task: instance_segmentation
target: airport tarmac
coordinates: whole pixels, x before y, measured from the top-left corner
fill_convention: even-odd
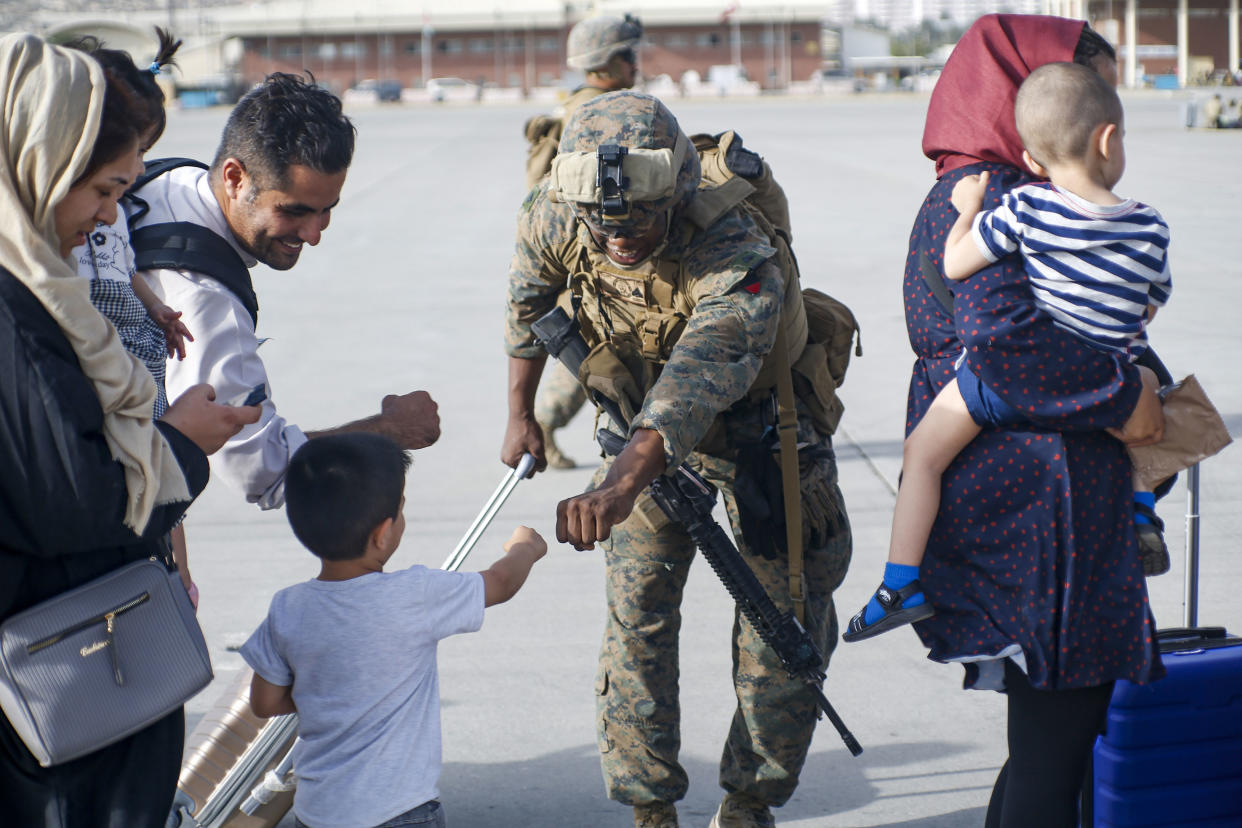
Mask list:
[[[309,431],[372,414],[384,394],[426,388],[439,402],[444,434],[436,446],[417,452],[407,486],[407,533],[391,566],[440,566],[507,470],[497,460],[506,414],[502,314],[517,209],[523,198],[524,122],[535,106],[379,107],[351,110],[359,128],[357,153],[341,201],[319,246],[305,249],[295,270],[254,272],[272,396],[285,416]],[[933,166],[919,151],[926,95],[892,94],[797,100],[669,101],[687,133],[735,129],[768,160],[788,195],[803,281],[850,304],[861,322],[864,356],[853,360],[842,394],[847,410],[836,440],[841,481],[855,535],[854,562],[836,601],[842,621],[863,604],[881,575],[900,460],[911,353],[905,336],[900,286],[910,225],[933,179]],[[554,543],[512,602],[489,610],[482,632],[446,640],[439,649],[444,739],[443,801],[454,828],[621,828],[632,824],[629,809],[605,799],[594,740],[594,677],[604,618],[602,557]],[[913,632],[902,629],[862,643],[837,646],[824,689],[866,751],[853,759],[828,723],[820,726],[797,793],[776,815],[779,825],[806,828],[882,826],[980,826],[993,779],[1005,757],[1003,696],[961,690],[961,668],[930,662]],[[1124,92],[1128,170],[1117,191],[1158,207],[1172,228],[1173,298],[1152,326],[1151,341],[1176,376],[1195,372],[1235,434],[1242,433],[1242,375],[1239,371],[1242,258],[1237,254],[1242,132],[1186,130],[1180,93]],[[186,707],[190,729],[244,665],[235,650],[259,623],[275,590],[317,573],[316,561],[294,539],[282,511],[262,512],[217,480],[192,508],[186,525],[192,573],[202,593],[199,612],[218,678]],[[682,759],[692,782],[680,809],[683,826],[706,826],[720,799],[715,768],[734,705],[729,674],[730,600],[706,565],[692,569],[682,630]],[[1241,477],[1235,445],[1202,468],[1200,622],[1242,630]],[[595,465],[591,418],[584,412],[559,441],[584,467],[522,481],[462,568],[486,568],[515,524],[526,523],[552,539],[556,501],[582,491]],[[1175,561],[1172,572],[1149,581],[1153,611],[1160,626],[1182,625],[1186,494],[1180,483],[1159,506]],[[176,111],[151,157],[188,155],[210,160],[227,112],[217,109]]]

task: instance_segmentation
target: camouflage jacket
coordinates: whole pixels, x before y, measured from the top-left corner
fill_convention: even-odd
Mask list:
[[[578,314],[590,346],[605,338],[627,357],[636,358],[649,366],[641,408],[630,428],[651,428],[662,435],[669,467],[677,466],[699,445],[719,415],[748,394],[777,338],[787,279],[773,260],[775,252],[758,226],[740,209],[730,209],[704,230],[674,215],[667,243],[643,264],[621,269],[606,258],[566,204],[551,202],[542,186],[530,192],[519,213],[516,248],[510,272],[506,322],[506,352],[516,358],[535,358],[545,353],[530,331],[531,323],[556,306],[557,297],[568,288],[585,297]],[[625,330],[621,322],[649,313],[664,320],[676,316],[666,341],[645,349],[643,331]],[[620,278],[628,289],[623,296],[615,288]],[[665,300],[652,298],[662,290]],[[675,313],[660,313],[671,305]],[[671,285],[674,300],[666,299]]]
[[[529,143],[528,156],[526,167],[526,183],[528,191],[550,172],[552,159],[556,156],[564,125],[574,111],[585,102],[608,92],[606,90],[591,86],[582,86],[577,89],[550,115],[540,115],[530,118],[525,124],[524,133]]]

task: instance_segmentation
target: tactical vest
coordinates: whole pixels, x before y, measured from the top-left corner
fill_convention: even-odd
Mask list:
[[[591,350],[579,378],[588,386],[619,400],[627,417],[635,415],[684,331],[696,304],[691,289],[694,278],[681,260],[657,252],[636,268],[623,268],[613,263],[593,243],[585,227],[579,227],[579,243],[568,248],[562,263],[570,275],[569,286],[583,334]],[[797,263],[788,242],[788,210],[786,198],[765,163],[754,153],[733,163],[743,171],[754,173],[750,180],[730,169],[725,160],[731,143],[738,152],[742,143],[727,132],[728,142],[696,135],[705,176],[695,199],[672,232],[679,235],[677,249],[688,249],[696,237],[736,207],[751,217],[776,251],[774,262],[786,276],[778,341],[785,344],[787,361],[778,360],[776,349],[767,355],[745,399],[755,402],[769,398],[777,384],[777,372],[784,366],[792,366],[795,392],[811,413],[814,424],[821,433],[832,434],[844,409],[835,392],[844,374],[843,364],[834,378],[824,340],[824,313],[819,292],[813,298],[800,286]],[[756,252],[741,251],[728,265],[734,272],[725,282],[736,286],[767,257]],[[710,454],[724,435],[719,417],[699,447]],[[840,305],[850,324],[831,325],[846,330],[845,360],[856,325],[847,307]]]

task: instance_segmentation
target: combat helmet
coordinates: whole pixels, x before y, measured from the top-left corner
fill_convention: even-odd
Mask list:
[[[567,65],[571,68],[587,71],[598,69],[606,65],[613,56],[619,52],[637,47],[642,35],[642,26],[639,20],[627,13],[624,18],[612,16],[598,16],[581,21],[572,28],[567,40]]]
[[[600,96],[579,106],[566,124],[546,187],[552,200],[571,203],[578,214],[594,224],[623,225],[642,225],[661,213],[668,214],[689,204],[695,195],[701,176],[698,154],[669,109],[655,97],[625,89]]]

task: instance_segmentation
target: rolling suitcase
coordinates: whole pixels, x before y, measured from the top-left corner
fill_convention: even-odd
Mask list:
[[[1110,705],[1104,732],[1097,741],[1083,799],[1082,825],[1100,828],[1155,828],[1159,826],[1194,826],[1198,828],[1237,828],[1242,825],[1242,638],[1229,634],[1221,627],[1197,627],[1199,466],[1187,470],[1188,495],[1185,627],[1157,632],[1167,676],[1146,686],[1118,680]]]

